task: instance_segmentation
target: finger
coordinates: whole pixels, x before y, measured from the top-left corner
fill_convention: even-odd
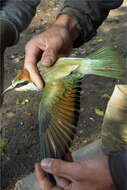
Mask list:
[[[29,71],[31,79],[35,84],[39,89],[40,87],[40,89],[44,87],[44,82],[42,78],[41,77],[36,65],[35,66],[33,62],[32,61],[34,60],[31,60],[30,64],[28,61],[27,63],[27,58],[24,66],[25,70],[26,69]]]
[[[52,183],[48,180],[44,173],[44,172],[41,167],[39,163],[38,163],[34,165],[36,166],[35,167],[36,177],[39,185],[42,190],[51,190],[49,189],[53,190],[51,188],[53,187]]]
[[[29,48],[29,50],[26,50],[25,60],[24,64],[24,68],[28,70],[30,74],[31,80],[35,83],[38,88],[42,88],[44,87],[44,83],[42,78],[41,77],[39,72],[37,68],[37,60],[40,55],[40,50],[35,47],[33,47],[32,49],[31,47],[31,52]]]
[[[41,63],[45,66],[49,66],[53,65],[56,61],[58,57],[57,56],[57,52],[56,54],[52,48],[47,48],[44,52],[41,59]]]
[[[71,181],[80,179],[80,175],[78,174],[80,174],[82,170],[82,166],[81,166],[80,162],[68,162],[57,159],[45,159],[41,161],[41,165],[44,170],[52,174],[57,176],[64,177],[67,179],[71,180]]]
[[[64,188],[68,186],[71,182],[70,181],[66,179],[61,177],[55,176],[56,183],[59,187]]]

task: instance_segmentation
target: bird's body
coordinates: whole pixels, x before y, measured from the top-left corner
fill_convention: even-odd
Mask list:
[[[39,108],[39,113],[38,117],[39,121],[39,128],[41,157],[44,158],[50,157],[55,158],[63,158],[68,149],[71,142],[73,140],[76,129],[76,125],[79,113],[80,95],[80,82],[83,77],[89,74],[94,74],[114,78],[120,79],[124,78],[124,71],[123,58],[114,48],[110,47],[106,47],[101,49],[89,56],[85,58],[60,58],[53,67],[45,67],[41,65],[39,68],[40,72],[43,77],[45,83]],[[37,90],[36,86],[32,82],[30,78],[28,71],[22,70],[18,76],[12,81],[12,86],[15,87],[26,82],[29,83],[22,86],[24,87],[14,88],[20,90]]]

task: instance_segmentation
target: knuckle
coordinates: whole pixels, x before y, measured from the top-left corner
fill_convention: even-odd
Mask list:
[[[54,47],[55,45],[55,47],[62,43],[63,39],[61,35],[60,34],[58,35],[54,34],[49,36],[48,36],[46,40],[47,46],[52,47]]]
[[[60,173],[61,164],[59,160],[55,160],[52,162],[51,169],[53,173],[53,174],[57,174]]]
[[[57,52],[55,48],[54,49],[52,48],[48,48],[44,54],[44,57],[48,57],[48,56],[52,58],[54,60],[56,58]]]

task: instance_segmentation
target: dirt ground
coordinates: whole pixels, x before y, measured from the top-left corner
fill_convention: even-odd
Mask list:
[[[0,130],[2,137],[0,148],[2,178],[1,189],[14,189],[14,185],[18,179],[20,179],[34,170],[34,163],[40,159],[39,154],[39,142],[37,120],[38,105],[41,97],[41,93],[27,92],[25,93],[11,92],[5,95],[3,107],[0,111],[0,119],[1,123]],[[106,105],[113,90],[114,85],[116,81],[112,79],[108,79],[103,77],[89,76],[82,81],[81,104],[80,117],[78,125],[77,132],[72,148],[74,150],[92,141],[100,136],[101,125],[103,118],[103,111],[105,113]],[[18,72],[23,66],[24,48],[27,41],[32,37],[45,30],[53,20],[59,7],[58,3],[51,1],[49,3],[38,7],[36,15],[28,28],[22,33],[18,44],[8,49],[5,54],[5,88],[9,85]],[[122,53],[127,55],[127,1],[125,0],[124,4],[118,9],[111,12],[108,18],[99,29],[97,36],[92,39],[92,40],[81,47],[73,51],[72,56],[84,56],[97,49],[97,48],[110,43],[118,46]],[[100,109],[102,117],[95,112],[96,109]]]

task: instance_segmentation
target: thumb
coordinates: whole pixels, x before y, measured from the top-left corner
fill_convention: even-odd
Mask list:
[[[41,59],[41,63],[45,66],[49,66],[53,65],[56,61],[58,57],[57,55],[52,48],[47,48],[44,52]]]
[[[52,188],[52,186],[53,186],[50,182],[46,177],[43,170],[42,171],[41,167],[39,163],[36,163],[35,167],[36,177],[39,185],[41,189],[44,189],[45,187],[45,190],[47,189],[47,190]]]
[[[72,181],[75,180],[79,180],[80,176],[79,174],[80,174],[82,167],[80,164],[80,162],[68,162],[57,159],[45,159],[41,161],[41,165],[44,170],[49,173],[54,174],[52,175],[63,177],[67,179]]]

